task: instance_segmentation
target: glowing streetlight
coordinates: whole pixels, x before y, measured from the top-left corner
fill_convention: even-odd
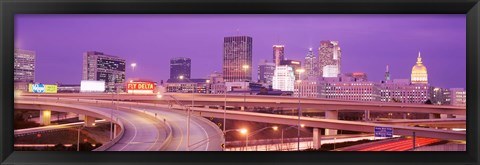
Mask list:
[[[305,124],[302,124],[300,125],[302,129],[303,128],[305,127]]]
[[[159,92],[157,95],[157,99],[158,97],[159,99],[163,97]]]
[[[180,74],[179,79],[183,80],[185,78],[183,77],[185,76],[181,75]]]
[[[245,134],[248,133],[248,130],[244,128],[243,129],[239,129],[239,131],[241,134]]]
[[[136,63],[132,63],[131,66],[133,71],[136,69],[134,68],[138,65]]]
[[[278,130],[278,126],[273,126],[272,129],[276,131]]]

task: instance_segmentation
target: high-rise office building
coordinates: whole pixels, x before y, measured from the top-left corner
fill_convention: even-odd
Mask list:
[[[170,79],[179,79],[180,76],[183,76],[183,78],[190,79],[191,75],[191,59],[189,58],[180,57],[176,58],[172,58],[170,61]]]
[[[234,36],[230,37],[224,37],[223,62],[223,74],[225,82],[238,82],[251,81],[252,79],[252,37],[246,36]]]
[[[274,73],[275,69],[275,65],[274,63],[270,63],[266,60],[261,60],[258,66],[258,82],[263,83],[265,83],[271,85],[272,83]]]
[[[273,64],[274,62],[276,66],[282,65],[280,64],[284,59],[284,50],[285,46],[283,45],[273,45]]]
[[[275,89],[283,91],[294,91],[294,87],[295,79],[293,68],[290,66],[284,65],[280,65],[275,68],[274,76],[273,77],[272,88]]]
[[[419,51],[416,64],[412,67],[411,79],[411,83],[414,84],[428,84],[428,79],[427,68],[423,65],[421,56]]]
[[[284,60],[280,62],[280,65],[284,65],[292,67],[294,73],[295,79],[296,80],[300,80],[300,72],[296,71],[301,68],[301,61],[297,60]],[[305,77],[304,73],[301,75],[303,76],[302,79]]]
[[[125,78],[126,60],[119,57],[105,54],[101,52],[93,51],[89,51],[84,53],[83,58],[83,75],[82,80],[90,80],[105,81],[105,92],[121,92],[125,90],[125,84],[124,86]]]
[[[319,53],[319,65],[318,63],[319,69],[319,75],[324,75],[323,70],[324,72],[326,66],[332,65],[337,66],[337,70],[338,74],[341,74],[341,50],[338,41],[322,41],[320,42]],[[330,70],[333,67],[329,67]]]
[[[33,51],[26,50],[20,49],[15,49],[14,52],[14,81],[17,82],[34,82],[35,80],[35,67],[36,53]]]
[[[316,56],[314,55],[313,50],[312,48],[309,48],[309,50],[305,58],[304,65],[305,73],[305,77],[310,77],[315,78],[319,76],[318,64],[318,60]]]

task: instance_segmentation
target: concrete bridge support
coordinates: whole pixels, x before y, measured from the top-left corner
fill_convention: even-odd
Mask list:
[[[85,115],[81,114],[78,114],[78,120],[82,121],[85,120]]]
[[[440,118],[443,119],[450,118],[454,118],[454,115],[452,114],[440,114]]]
[[[79,120],[82,121],[84,121],[84,126],[89,127],[93,127],[95,122],[95,118],[93,117],[81,114],[77,115],[79,116]]]
[[[429,114],[429,119],[436,119],[440,118],[440,114],[432,113]]]
[[[364,117],[365,121],[369,121],[370,119],[370,110],[365,110],[365,115],[364,113],[365,117],[365,119]]]
[[[331,119],[338,120],[338,111],[334,110],[329,110],[331,111],[325,111],[325,119]],[[325,129],[325,135],[337,135],[337,130],[329,129]]]
[[[39,120],[40,124],[47,126],[45,125],[50,125],[51,123],[51,111],[49,110],[43,110],[41,111],[40,112]]]
[[[95,118],[90,116],[85,116],[84,125],[86,127],[92,127],[96,125],[94,125],[95,121]]]
[[[318,128],[314,128],[313,131],[313,148],[316,149],[320,149],[321,147],[321,130]]]

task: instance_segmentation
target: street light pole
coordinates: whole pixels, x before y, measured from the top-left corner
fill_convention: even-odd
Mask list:
[[[133,82],[133,76],[135,69],[135,67],[138,65],[136,63],[132,63],[131,65],[132,69],[132,78],[131,82]],[[134,95],[134,93],[135,89],[132,90],[132,95]]]
[[[113,138],[113,120],[112,122],[113,118],[113,109],[111,109],[111,113],[110,124],[110,140],[114,139]],[[113,98],[114,100],[113,96],[114,98],[114,94],[112,91],[112,97],[111,102],[112,100],[112,106],[114,103]]]
[[[194,105],[194,101],[195,89],[196,89],[194,85],[193,87],[192,96],[192,106],[189,108],[187,108],[187,144],[186,142],[187,147],[187,151],[190,151],[190,128],[191,112],[193,109]],[[182,74],[180,77],[179,75],[179,79],[183,80],[184,78],[184,77]],[[191,80],[187,78],[190,83],[192,83],[192,81]]]
[[[225,135],[226,131],[225,133],[226,129],[226,112],[227,98],[226,100],[227,96],[226,98],[227,94],[226,96],[227,90],[228,90],[225,82],[224,83],[225,87],[224,96],[224,107],[223,122],[223,131]]]
[[[247,70],[249,69],[249,65],[244,65],[242,66],[245,72],[245,80],[246,78],[245,82],[248,82],[247,75]],[[244,96],[244,103],[243,110],[247,109],[246,108],[246,91],[245,89]]]
[[[301,96],[300,90],[301,74],[306,70],[302,69],[299,69],[295,70],[299,73],[298,90],[298,120],[298,128],[301,126],[300,119],[302,114],[301,113],[301,103],[300,94]],[[297,132],[297,139],[298,143],[297,146],[297,150],[300,151],[300,130],[299,128]]]
[[[77,152],[80,151],[80,147],[79,149],[80,145],[80,133],[81,129],[82,129],[86,126],[81,126],[80,128],[79,126],[77,137]]]
[[[281,135],[281,150],[283,150],[284,142],[284,131],[285,131],[291,128],[296,127],[297,127],[297,125],[294,125],[290,126],[286,128],[282,128]],[[300,125],[302,129],[304,126],[303,124]],[[301,130],[299,128],[296,129]]]
[[[249,135],[247,131],[246,134],[246,150],[248,147],[248,140],[249,136],[253,136],[254,135],[266,129],[271,128],[276,131],[277,129],[278,131],[278,127],[277,126],[274,126],[270,127],[265,127],[256,131],[253,132]]]

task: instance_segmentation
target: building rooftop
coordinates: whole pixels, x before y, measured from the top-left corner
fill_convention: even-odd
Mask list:
[[[186,79],[168,79],[166,83],[207,83],[205,82],[209,79],[190,79],[184,78]]]

